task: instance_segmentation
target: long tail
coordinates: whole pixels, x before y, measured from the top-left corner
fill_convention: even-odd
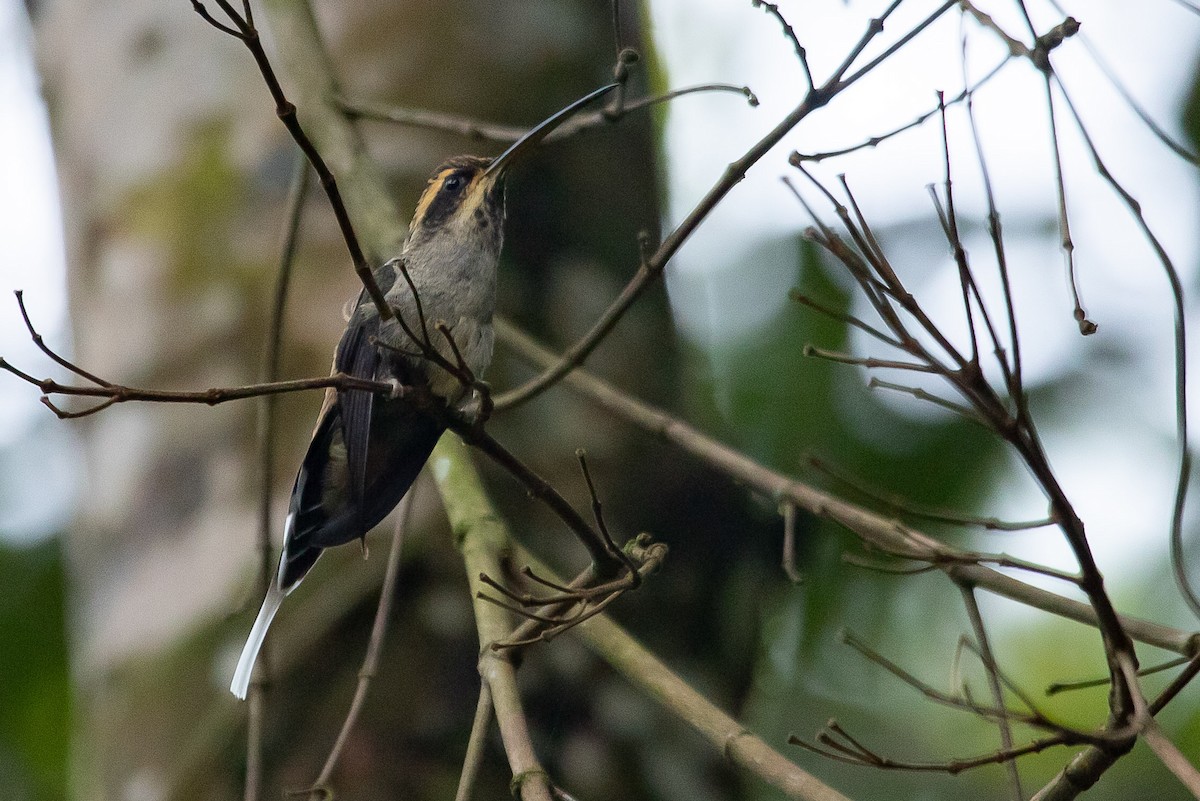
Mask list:
[[[242,701],[246,698],[254,666],[269,627],[287,593],[277,586],[277,582],[273,581],[266,594],[264,601],[241,654],[230,687],[232,694]]]

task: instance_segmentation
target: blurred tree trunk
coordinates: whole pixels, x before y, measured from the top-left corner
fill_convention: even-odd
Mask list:
[[[186,2],[50,2],[35,9],[40,59],[53,119],[68,224],[71,304],[78,362],[108,380],[149,387],[198,388],[252,383],[258,376],[294,152],[249,56],[240,44],[205,25]],[[123,406],[82,420],[90,485],[68,543],[77,685],[76,794],[91,799],[233,796],[239,791],[243,708],[224,691],[247,617],[227,618],[259,601],[254,584],[258,480],[253,401],[219,406]],[[445,4],[430,1],[413,3],[337,3],[317,9],[335,63],[349,95],[467,114],[513,124],[531,124],[567,100],[608,78],[613,48],[610,11],[590,3]],[[589,135],[579,148],[556,150],[513,181],[502,309],[560,342],[580,332],[636,265],[636,233],[657,220],[649,125],[645,117],[627,122],[619,135]],[[341,307],[357,286],[324,199],[311,199],[287,320],[283,370],[289,378],[323,374],[342,325]],[[367,131],[407,213],[432,165],[456,151],[493,149],[446,136],[372,127]],[[335,720],[305,730],[303,715],[272,718],[273,768],[266,797],[311,779]],[[320,398],[315,393],[281,399],[276,454],[276,522]],[[412,778],[372,761],[392,759],[386,738],[377,750],[365,746],[356,774],[394,790],[393,780],[420,797]],[[668,338],[661,296],[625,326],[616,339]],[[575,416],[561,422],[567,443],[589,433],[588,446],[621,449],[616,434]],[[657,361],[624,367],[652,379],[658,394],[671,385],[669,365]],[[361,638],[339,663],[341,683],[323,674],[321,686],[348,687]],[[339,713],[348,693],[331,706],[281,691],[272,699]],[[566,445],[533,461],[562,469],[576,446]],[[519,420],[500,429],[511,440],[534,432]],[[565,401],[540,401],[541,412],[562,411]]]

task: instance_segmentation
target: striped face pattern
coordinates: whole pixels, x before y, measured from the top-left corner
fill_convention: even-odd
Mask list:
[[[410,228],[410,235],[415,235],[420,231],[427,233],[440,229],[454,228],[471,217],[479,226],[486,227],[500,223],[497,218],[502,207],[498,174],[486,174],[491,159],[472,156],[458,156],[441,165],[430,180],[417,205]]]

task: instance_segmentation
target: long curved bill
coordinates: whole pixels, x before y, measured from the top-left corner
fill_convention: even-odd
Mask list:
[[[596,90],[575,101],[545,120],[520,138],[499,156],[492,161],[485,172],[485,176],[497,174],[523,155],[531,151],[553,131],[580,109],[616,88],[619,84],[613,83]]]

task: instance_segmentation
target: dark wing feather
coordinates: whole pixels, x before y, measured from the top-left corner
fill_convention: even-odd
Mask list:
[[[369,456],[369,442],[375,393],[358,390],[339,390],[337,394],[343,441],[346,449],[349,501],[352,506],[361,510],[367,483],[367,464]],[[334,364],[335,370],[357,378],[372,380],[376,379],[380,361],[379,349],[373,340],[379,332],[379,318],[357,312],[349,322],[337,349]]]
[[[312,544],[313,535],[324,528],[329,518],[329,510],[325,502],[325,485],[334,432],[340,428],[340,412],[336,400],[331,404],[327,404],[299,469],[293,486],[285,528],[283,549],[277,579],[280,588],[289,591],[301,580],[318,558],[322,549]]]
[[[362,537],[394,508],[415,480],[444,429],[436,420],[411,408],[407,403],[361,391],[349,390],[329,394],[292,491],[278,580],[281,589],[289,590],[303,578],[324,549]],[[335,370],[363,378],[393,377],[407,386],[424,379],[405,358],[379,350],[372,340],[380,330],[377,316],[357,312],[340,340],[334,364]]]

